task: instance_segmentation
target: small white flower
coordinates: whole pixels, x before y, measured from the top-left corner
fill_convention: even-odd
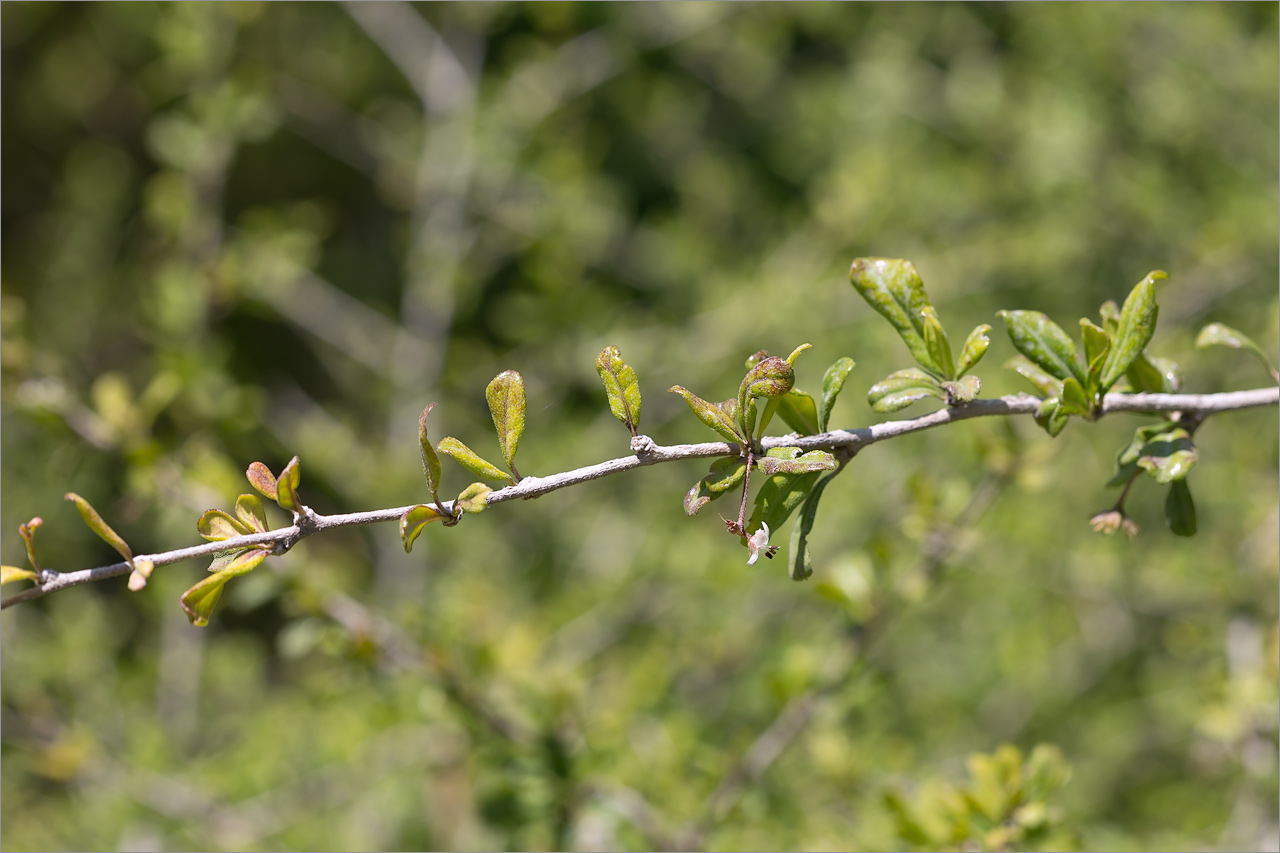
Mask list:
[[[761,553],[764,552],[768,556],[768,548],[770,532],[767,523],[761,522],[761,528],[754,533],[748,540],[747,544],[750,555],[747,561],[748,565],[754,565]]]

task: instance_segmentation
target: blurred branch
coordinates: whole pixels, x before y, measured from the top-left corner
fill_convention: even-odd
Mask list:
[[[975,417],[1035,414],[1041,402],[1037,397],[1021,394],[991,399],[981,399],[908,420],[891,421],[851,430],[838,430],[815,435],[767,437],[760,441],[762,448],[799,447],[805,450],[847,448],[852,455],[876,442]],[[538,497],[565,488],[644,466],[667,462],[740,454],[740,446],[724,442],[660,446],[644,435],[631,440],[635,454],[545,477],[525,477],[517,484],[489,492],[486,505]],[[161,553],[135,556],[135,560],[148,560],[158,566],[258,545],[273,545],[272,554],[281,555],[302,539],[314,533],[353,526],[398,521],[411,505],[379,510],[322,516],[305,507],[291,527]],[[1101,415],[1121,412],[1150,414],[1176,412],[1201,420],[1210,414],[1280,404],[1280,388],[1272,387],[1245,391],[1198,395],[1164,394],[1107,394]],[[71,572],[43,571],[39,585],[3,599],[0,609],[65,588],[127,574],[133,570],[129,563],[122,563]],[[444,501],[443,507],[452,513],[454,501]]]

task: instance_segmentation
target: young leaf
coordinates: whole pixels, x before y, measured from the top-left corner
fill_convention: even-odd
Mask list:
[[[1186,537],[1194,536],[1197,530],[1196,515],[1195,508],[1191,493],[1185,479],[1177,479],[1170,484],[1170,490],[1166,498],[1165,507],[1166,521],[1171,531],[1176,535]]]
[[[822,395],[818,405],[818,432],[825,432],[828,428],[831,411],[835,401],[840,393],[849,374],[855,366],[854,360],[846,356],[839,359],[829,367],[824,375]]]
[[[425,505],[417,505],[406,511],[401,517],[399,530],[406,553],[410,552],[413,544],[427,524],[433,521],[446,519],[450,517],[442,513],[438,509]]]
[[[21,580],[29,580],[37,583],[40,575],[36,572],[8,565],[4,565],[0,567],[0,586],[8,583]]]
[[[1169,359],[1158,357],[1148,357],[1144,351],[1133,363],[1126,372],[1125,376],[1133,392],[1177,393],[1181,386],[1181,375],[1177,364]]]
[[[1104,329],[1099,327],[1086,318],[1081,318],[1079,322],[1081,326],[1088,380],[1086,387],[1096,393],[1101,389],[1098,382],[1101,375],[1103,364],[1110,350],[1111,343]]]
[[[69,492],[64,495],[64,499],[74,502],[81,516],[90,529],[121,555],[128,564],[132,565],[133,557],[131,549],[117,533],[109,526],[86,500],[73,492]]]
[[[246,574],[258,566],[268,556],[269,551],[264,548],[253,547],[234,552],[234,557],[228,562],[224,562],[218,570],[186,591],[180,598],[180,602],[192,625],[199,627],[207,626],[209,617],[221,595],[223,588],[228,581],[235,577]],[[215,560],[215,565],[219,565],[219,561]]]
[[[1114,300],[1107,300],[1100,306],[1099,315],[1103,322],[1103,327],[1109,339],[1114,341],[1119,328],[1120,314],[1120,309]]]
[[[747,526],[747,530],[759,530],[762,524],[767,524],[771,530],[778,530],[802,503],[821,476],[821,472],[807,472],[805,473],[782,473],[771,476],[757,493],[752,514]]]
[[[486,389],[486,397],[497,433],[503,457],[515,480],[519,481],[520,477],[512,462],[525,427],[526,413],[526,396],[522,377],[516,370],[506,370],[493,379]]]
[[[785,359],[788,365],[794,368],[795,361],[800,353],[812,348],[812,345],[808,343],[804,343],[795,348]]]
[[[924,397],[931,396],[946,400],[946,393],[939,381],[933,376],[918,368],[907,368],[894,373],[872,386],[868,393],[868,401],[874,411],[884,413],[897,411]]]
[[[794,388],[785,395],[777,399],[778,403],[777,409],[778,413],[787,424],[800,435],[810,435],[820,432],[818,421],[818,412],[814,399],[807,393]]]
[[[1128,369],[1141,354],[1153,336],[1158,314],[1158,307],[1155,300],[1155,281],[1168,278],[1167,273],[1158,270],[1150,273],[1132,290],[1121,309],[1118,325],[1111,348],[1103,365],[1098,391],[1105,393]]]
[[[1003,367],[1016,371],[1034,385],[1044,397],[1060,397],[1062,388],[1062,381],[1052,376],[1023,355],[1019,354],[1007,360]]]
[[[837,464],[832,453],[820,450],[814,450],[792,458],[780,458],[776,456],[767,454],[756,459],[757,469],[768,476],[781,473],[800,473],[833,470]]]
[[[1160,423],[1146,425],[1136,429],[1134,436],[1130,443],[1118,451],[1116,459],[1116,472],[1105,485],[1109,488],[1126,484],[1138,470],[1137,461],[1146,445],[1153,437],[1170,428],[1171,424],[1167,422]]]
[[[968,375],[954,381],[942,382],[941,386],[946,394],[946,398],[949,405],[965,404],[976,399],[981,389],[981,380],[976,376]]]
[[[988,324],[981,324],[974,328],[964,342],[956,375],[961,378],[980,361],[990,345],[988,334],[992,327]]]
[[[799,520],[793,529],[790,544],[789,574],[792,579],[798,581],[804,580],[812,575],[812,563],[807,541],[807,537],[811,531],[815,520],[818,504],[824,490],[834,477],[833,475],[821,479],[810,492],[804,503]]]
[[[926,347],[943,378],[952,380],[955,376],[955,368],[948,338],[932,305],[927,305],[922,311],[924,323],[923,328]]]
[[[253,531],[245,524],[222,510],[212,509],[202,514],[197,523],[197,529],[199,534],[208,541],[220,541],[248,534]]]
[[[455,502],[455,508],[470,514],[477,514],[483,511],[487,506],[488,495],[493,489],[482,483],[473,483],[461,492]]]
[[[34,517],[26,523],[19,526],[19,533],[24,542],[25,548],[30,565],[38,572],[43,571],[34,549],[34,534],[43,525],[42,517]]]
[[[437,403],[431,402],[422,412],[419,419],[419,430],[420,452],[425,477],[433,500],[439,502],[438,493],[441,476],[441,465],[437,454],[428,436],[427,419]]]
[[[1062,380],[1073,377],[1083,386],[1086,380],[1075,345],[1061,328],[1041,312],[1017,310],[996,312],[1004,321],[1012,343],[1018,351],[1057,379]]]
[[[1136,465],[1147,472],[1159,483],[1164,484],[1183,479],[1198,460],[1198,452],[1187,429],[1174,425],[1165,425],[1166,429],[1151,435],[1143,445],[1136,460]]]
[[[923,309],[930,304],[921,279],[913,264],[905,260],[882,258],[858,258],[853,261],[850,271],[850,281],[871,307],[887,319],[898,332],[914,358],[925,368],[938,373],[942,372],[941,365],[935,364],[925,342]]]
[[[1061,401],[1062,410],[1067,414],[1087,415],[1091,412],[1090,403],[1083,386],[1073,377],[1068,377],[1063,381]]]
[[[239,521],[252,532],[260,533],[267,532],[269,528],[266,518],[265,511],[260,499],[256,495],[244,494],[238,497],[235,506],[236,515]]]
[[[686,495],[684,501],[684,508],[687,515],[693,516],[705,505],[725,493],[744,478],[746,470],[746,461],[739,457],[723,457],[713,462],[707,475],[694,485]]]
[[[637,376],[633,368],[622,361],[618,347],[607,345],[597,358],[596,367],[604,386],[612,414],[627,427],[632,435],[636,436],[641,406],[641,399]]]
[[[1274,380],[1280,381],[1280,374],[1272,364],[1269,358],[1259,345],[1244,333],[1220,323],[1212,323],[1202,328],[1195,341],[1196,348],[1202,349],[1216,345],[1224,346],[1251,351],[1260,359]]]
[[[745,436],[739,433],[737,427],[734,423],[737,405],[736,401],[725,401],[732,404],[733,414],[726,410],[730,408],[727,404],[711,404],[679,385],[667,389],[671,392],[681,394],[695,415],[706,425],[715,431],[731,443],[745,444]]]
[[[456,438],[448,436],[440,441],[437,446],[438,451],[453,458],[475,475],[494,480],[514,483],[511,476],[481,457]]]
[[[1052,437],[1059,435],[1067,423],[1069,413],[1065,411],[1059,398],[1052,397],[1043,400],[1034,416],[1035,421]]]
[[[281,508],[296,514],[302,512],[302,504],[297,491],[300,484],[300,457],[294,456],[282,471],[276,482],[276,501]]]
[[[273,501],[277,501],[277,482],[270,470],[264,463],[257,461],[251,463],[246,472],[246,476],[251,486],[264,496]]]

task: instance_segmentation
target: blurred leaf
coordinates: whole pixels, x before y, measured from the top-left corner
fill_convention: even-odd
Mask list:
[[[744,478],[746,470],[746,461],[740,457],[723,457],[712,462],[709,473],[691,488],[684,498],[684,507],[686,514],[693,516],[705,505],[725,493]]]
[[[1242,332],[1221,323],[1211,323],[1202,328],[1195,340],[1196,347],[1202,349],[1216,345],[1248,350],[1258,357],[1274,380],[1280,381],[1280,374],[1272,364],[1268,356],[1256,342]]]
[[[1043,397],[1060,397],[1062,390],[1062,380],[1054,377],[1023,355],[1019,354],[1008,359],[1004,366],[1017,372],[1032,383],[1040,392]]]
[[[491,463],[485,460],[456,438],[448,436],[440,440],[437,446],[438,451],[454,459],[475,475],[502,482],[513,482],[512,477]]]
[[[436,508],[424,505],[417,505],[406,511],[401,517],[399,529],[405,551],[409,554],[413,544],[427,524],[433,521],[446,519],[450,517],[440,512]]]
[[[1166,520],[1170,530],[1176,535],[1184,537],[1194,536],[1197,531],[1196,514],[1195,507],[1189,487],[1185,479],[1178,479],[1171,482],[1169,492],[1166,498],[1165,509]]]
[[[1087,386],[1094,392],[1100,391],[1099,380],[1105,360],[1110,350],[1111,343],[1104,329],[1094,324],[1086,318],[1081,318],[1079,322],[1081,326],[1088,380]]]
[[[813,573],[811,556],[808,546],[807,538],[813,527],[819,502],[823,493],[835,475],[831,475],[823,478],[813,487],[805,500],[800,517],[793,529],[790,542],[789,565],[789,574],[792,579],[798,581],[808,579]]]
[[[1100,306],[1099,315],[1103,322],[1103,328],[1111,341],[1115,340],[1119,328],[1120,314],[1120,308],[1114,300],[1107,300]]]
[[[837,464],[833,455],[827,451],[813,450],[793,458],[780,458],[770,455],[757,457],[756,462],[758,470],[767,475],[782,473],[798,473],[833,470]]]
[[[1091,403],[1083,387],[1074,377],[1068,377],[1063,382],[1061,401],[1063,411],[1068,414],[1087,415],[1091,412]]]
[[[874,411],[884,413],[897,411],[924,397],[931,396],[946,400],[946,393],[941,384],[936,378],[923,370],[914,367],[897,371],[872,386],[868,393],[868,401]]]
[[[923,312],[930,304],[921,279],[913,264],[907,260],[882,258],[858,258],[853,261],[850,271],[850,281],[871,307],[885,317],[898,332],[914,358],[926,369],[939,374],[943,373],[942,365],[935,362],[926,344],[924,327],[925,323]]]
[[[121,555],[127,563],[132,564],[133,558],[131,549],[117,533],[109,526],[86,500],[73,492],[66,492],[64,499],[74,502],[81,516],[90,529]]]
[[[264,463],[257,461],[251,463],[246,472],[246,476],[251,486],[272,501],[277,501],[277,482],[275,477]]]
[[[1198,459],[1198,451],[1186,429],[1172,424],[1168,429],[1152,435],[1144,444],[1136,461],[1137,466],[1145,470],[1159,483],[1164,484],[1183,479]]]
[[[1065,411],[1059,398],[1051,397],[1042,401],[1034,417],[1035,421],[1052,437],[1059,435],[1067,422],[1069,413]]]
[[[498,435],[502,455],[516,482],[521,478],[512,463],[525,427],[526,415],[526,396],[522,376],[516,370],[505,370],[493,379],[486,389],[486,397]]]
[[[35,552],[34,543],[35,532],[43,525],[42,517],[33,517],[27,522],[19,526],[20,536],[23,540],[27,556],[30,564],[36,571],[40,571],[42,568]]]
[[[209,541],[220,541],[248,534],[252,532],[248,525],[224,512],[216,509],[211,509],[203,513],[197,524],[197,530],[202,537]]]
[[[260,499],[256,495],[244,494],[238,497],[235,506],[236,515],[240,522],[252,532],[260,533],[267,532],[269,528],[265,513],[265,509]]]
[[[424,474],[433,500],[439,501],[438,496],[441,474],[441,465],[437,454],[429,438],[427,427],[427,419],[437,403],[431,402],[422,412],[419,419],[419,433],[420,453],[422,461]]]
[[[207,626],[209,617],[220,597],[224,586],[231,579],[248,573],[258,566],[269,554],[268,550],[255,547],[238,551],[232,559],[216,572],[188,589],[180,598],[180,602],[192,625],[199,627]]]
[[[737,401],[728,401],[722,404],[712,404],[695,395],[682,386],[676,385],[667,390],[681,395],[694,413],[702,422],[732,443],[745,444],[745,436],[739,433],[734,421],[736,416],[725,411],[732,402],[732,411],[736,413]]]
[[[842,390],[848,376],[856,365],[853,359],[846,356],[839,359],[828,368],[824,375],[822,395],[818,405],[818,432],[826,432],[829,426],[831,412],[837,398]]]
[[[300,484],[300,461],[298,456],[294,456],[282,471],[276,482],[276,501],[281,508],[294,513],[300,513],[303,506],[297,491]]]
[[[132,591],[136,592],[142,590],[146,585],[154,569],[154,564],[152,560],[138,558],[134,560],[133,567],[128,580],[128,588]]]
[[[820,432],[817,407],[811,395],[794,388],[782,397],[778,398],[777,411],[784,421],[796,432],[801,435],[812,435]]]
[[[981,324],[974,328],[964,342],[957,371],[957,377],[962,377],[970,370],[978,364],[989,347],[990,341],[988,334],[992,327],[988,324]]]
[[[1168,278],[1167,273],[1158,270],[1150,273],[1134,288],[1126,299],[1121,310],[1114,341],[1102,367],[1099,389],[1103,394],[1122,376],[1142,353],[1153,336],[1158,314],[1158,308],[1155,298],[1155,281]]]
[[[40,575],[36,572],[7,565],[2,565],[0,568],[0,586],[16,581],[27,580],[38,582]]]
[[[1004,321],[1012,343],[1018,351],[1051,375],[1061,381],[1073,376],[1082,386],[1087,381],[1074,343],[1059,326],[1041,312],[1020,310],[996,312]]]
[[[633,436],[637,434],[641,403],[641,398],[637,376],[633,368],[621,359],[619,348],[607,345],[596,359],[596,368],[604,386],[612,414],[627,427]]]
[[[486,508],[489,494],[493,491],[490,487],[482,483],[473,483],[461,492],[455,502],[455,509],[459,509],[463,512],[471,514],[478,514]]]
[[[930,354],[932,362],[937,365],[942,377],[946,379],[955,379],[955,366],[948,338],[934,308],[930,305],[926,305],[921,311],[924,319],[923,328],[926,348]]]
[[[1174,393],[1180,390],[1181,382],[1177,363],[1165,358],[1152,358],[1143,353],[1130,366],[1125,375],[1132,391],[1136,393],[1152,392],[1159,393]]]

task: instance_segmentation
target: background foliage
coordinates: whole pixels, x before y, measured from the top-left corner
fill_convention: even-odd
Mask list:
[[[1068,328],[1157,268],[1168,270],[1153,351],[1180,362],[1192,392],[1259,387],[1267,378],[1245,355],[1190,346],[1199,326],[1218,319],[1277,349],[1277,12],[1275,4],[369,4],[3,4],[1,8],[3,560],[22,564],[18,523],[41,514],[44,564],[68,570],[115,560],[60,497],[77,490],[141,552],[192,544],[200,511],[232,504],[248,461],[304,460],[303,498],[324,513],[422,502],[416,414],[434,399],[433,428],[495,456],[482,389],[500,369],[520,369],[530,396],[521,472],[542,475],[627,453],[627,434],[608,413],[593,357],[612,343],[637,370],[645,397],[642,430],[663,444],[707,438],[669,384],[729,397],[749,352],[813,343],[797,382],[810,390],[839,355],[859,361],[832,425],[871,423],[864,388],[908,360],[900,341],[846,283],[856,255],[912,258],[949,328],[968,329],[1005,307],[1044,310]],[[1086,519],[1115,498],[1101,488],[1138,418],[1072,425],[1052,442],[1030,422],[974,421],[869,448],[827,492],[813,535],[814,579],[792,584],[779,560],[750,567],[713,514],[685,519],[680,499],[705,466],[662,465],[428,530],[406,556],[391,525],[315,538],[229,587],[209,629],[190,628],[176,598],[205,571],[196,562],[159,569],[143,594],[111,581],[5,611],[2,623],[4,849],[651,848],[679,841],[714,848],[930,847],[1259,848],[1277,844],[1277,414],[1263,410],[1214,417],[1198,435],[1199,536],[1185,541],[1162,529],[1159,488],[1139,481],[1129,505],[1145,532],[1135,541],[1091,535]],[[999,331],[979,372],[987,395],[1024,389],[1000,363],[1014,351]],[[446,459],[445,492],[469,481]]]

